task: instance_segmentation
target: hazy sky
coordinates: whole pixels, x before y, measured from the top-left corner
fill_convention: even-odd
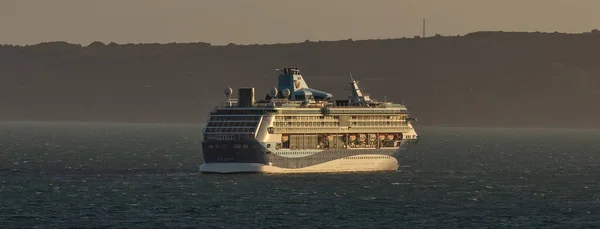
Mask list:
[[[0,0],[0,44],[35,44],[47,41],[64,41],[86,45],[94,41],[125,43],[209,42],[213,44],[282,43],[308,40],[325,40],[411,37],[421,34],[422,18],[426,18],[428,34],[456,35],[483,30],[568,32],[577,33],[600,28],[600,0],[365,0],[161,0]]]

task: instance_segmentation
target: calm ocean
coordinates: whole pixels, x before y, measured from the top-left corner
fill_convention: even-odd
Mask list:
[[[544,129],[504,129],[429,127],[415,126],[424,139],[401,162],[401,171],[392,173],[366,173],[278,175],[204,175],[196,172],[202,161],[200,149],[201,129],[199,125],[169,125],[90,123],[0,122],[0,228],[590,228],[600,226],[600,130]]]

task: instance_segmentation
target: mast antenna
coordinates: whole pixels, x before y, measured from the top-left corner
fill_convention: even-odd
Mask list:
[[[424,17],[423,19],[423,23],[422,27],[423,25],[422,32],[422,37],[425,38],[426,34],[426,21]]]

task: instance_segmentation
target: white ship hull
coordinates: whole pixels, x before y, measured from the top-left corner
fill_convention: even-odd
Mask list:
[[[362,155],[358,155],[342,158],[319,164],[300,168],[283,168],[272,165],[267,165],[259,163],[207,163],[200,166],[200,172],[207,173],[319,173],[342,172],[360,172],[383,171],[397,171],[398,165],[398,161],[393,157],[370,154],[366,154]]]

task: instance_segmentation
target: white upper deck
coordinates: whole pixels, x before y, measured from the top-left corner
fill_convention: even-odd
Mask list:
[[[333,95],[329,93],[310,88],[297,68],[286,68],[282,69],[276,69],[278,76],[278,86],[271,89],[264,99],[255,101],[254,88],[239,88],[237,100],[232,98],[233,91],[230,87],[225,90],[227,101],[219,105],[214,109],[237,110],[291,110],[302,109],[307,111],[312,109],[317,112],[338,113],[387,113],[408,113],[407,109],[404,105],[391,102],[380,102],[373,99],[368,95],[364,94],[359,87],[357,82],[350,74],[350,83],[351,95],[346,100],[332,100]]]

